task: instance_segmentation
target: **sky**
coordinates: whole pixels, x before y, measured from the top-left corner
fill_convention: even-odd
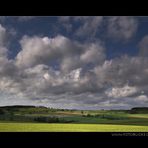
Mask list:
[[[132,16],[0,16],[0,106],[11,105],[30,105],[43,106],[55,108],[80,109],[129,109],[133,107],[148,107],[148,17]]]

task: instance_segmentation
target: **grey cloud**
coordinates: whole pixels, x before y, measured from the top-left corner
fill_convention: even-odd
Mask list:
[[[128,82],[131,86],[138,85],[143,85],[145,80],[145,83],[147,83],[146,77],[147,69],[147,65],[148,59],[143,57],[133,57],[123,56],[120,58],[113,59],[109,61],[107,61],[101,66],[95,67],[94,72],[99,75],[100,74],[101,79],[106,79],[106,81],[114,86],[122,86]]]
[[[59,59],[63,57],[68,54],[72,54],[71,55],[76,53],[79,52],[79,46],[74,44],[67,38],[63,36],[58,36],[52,39],[51,39],[47,37],[42,38],[38,37],[32,37],[24,36],[22,40],[20,42],[22,47],[22,51],[18,53],[17,58],[16,56],[17,65],[21,67],[27,67],[34,66],[34,65],[46,63],[54,59]]]
[[[33,67],[32,68],[20,69],[20,75],[15,75],[20,78],[20,81],[16,81],[15,77],[10,77],[2,76],[4,77],[1,81],[1,90],[10,90],[8,91],[16,95],[17,97],[28,98],[28,103],[30,99],[39,100],[43,103],[46,102],[53,104],[59,104],[63,105],[68,106],[68,104],[75,104],[75,106],[79,107],[83,105],[86,106],[91,106],[95,105],[101,108],[100,104],[104,103],[104,107],[111,107],[116,106],[114,107],[120,106],[124,107],[137,105],[138,103],[142,105],[143,104],[139,102],[146,102],[147,97],[138,98],[142,90],[144,90],[140,83],[136,82],[136,80],[132,81],[135,83],[131,83],[132,79],[132,76],[139,76],[144,73],[139,72],[139,68],[145,69],[145,67],[142,67],[144,61],[141,58],[137,57],[132,58],[128,57],[123,57],[120,59],[115,59],[111,61],[106,61],[101,65],[99,67],[95,67],[94,71],[83,71],[82,68],[74,70],[66,74],[59,72],[61,71],[56,71],[47,65],[40,64]],[[109,92],[111,95],[105,93],[108,88],[113,88]],[[127,78],[129,83],[127,88],[125,86],[126,82]],[[127,71],[133,68],[133,72],[129,73]],[[147,85],[146,81],[145,83],[146,87]],[[145,90],[145,96],[147,93]],[[107,104],[107,100],[111,100],[108,102]],[[140,80],[142,81],[143,76]],[[139,63],[138,67],[137,61]]]
[[[108,22],[108,34],[111,38],[115,38],[117,40],[123,40],[127,41],[127,40],[131,39],[136,32],[137,30],[138,24],[137,20],[133,17],[129,16],[115,16],[113,17],[109,17]]]
[[[84,63],[98,63],[96,64],[101,63],[102,63],[103,60],[104,62],[105,56],[104,52],[105,50],[105,49],[102,44],[98,42],[97,44],[92,44],[87,46],[89,47],[85,48],[88,49],[81,55],[80,59],[81,58]]]
[[[4,22],[6,19],[11,18],[16,19],[18,21],[22,22],[31,20],[37,17],[38,16],[0,16],[0,21]]]
[[[38,16],[19,16],[16,18],[20,21],[28,21],[33,19],[37,17]]]
[[[82,26],[79,28],[78,29],[76,33],[76,35],[81,36],[90,35],[90,33],[92,37],[95,36],[103,20],[103,17],[101,16],[90,17],[92,16],[88,17],[80,17],[75,19],[78,19],[83,22],[84,22]]]
[[[22,50],[18,54],[15,59],[8,59],[7,57],[8,49],[3,46],[0,49],[0,90],[1,98],[0,103],[3,97],[10,103],[8,100],[12,99],[14,104],[17,102],[24,103],[40,103],[46,105],[60,106],[60,104],[66,107],[80,107],[78,108],[89,106],[96,108],[127,107],[131,107],[137,105],[146,105],[148,93],[147,89],[148,85],[147,75],[148,73],[148,60],[146,56],[133,56],[135,57],[125,56],[120,57],[110,60],[106,60],[105,49],[104,45],[100,42],[86,43],[81,43],[71,40],[66,37],[60,35],[53,38],[33,36],[35,37],[24,36],[20,42]],[[54,61],[58,59],[59,69],[55,70],[53,66],[50,62]],[[88,68],[84,67],[91,63],[94,67]]]
[[[147,35],[143,37],[139,44],[140,52],[139,50],[139,55],[142,56],[146,56],[147,58],[148,54],[148,35]]]
[[[54,38],[42,37],[44,38],[38,37],[32,37],[24,36],[20,42],[22,47],[22,49],[18,54],[16,58],[16,65],[21,68],[25,68],[34,66],[40,64],[50,64],[51,61],[56,60],[60,66],[61,70],[66,73],[72,70],[79,68],[87,63],[91,63],[96,64],[102,63],[105,58],[105,50],[104,46],[100,43],[96,43],[90,44],[89,43],[85,44],[81,44],[75,41],[72,41],[67,38],[63,36],[58,36]]]
[[[101,26],[103,19],[103,17],[101,16],[61,16],[60,18],[59,16],[59,21],[62,22],[64,27],[66,28],[68,27],[69,29],[67,30],[72,31],[74,28],[72,24],[72,22],[79,22],[80,24],[75,31],[75,35],[81,37],[90,37],[90,33],[91,35],[91,37],[95,37],[97,32],[98,32],[100,26]]]
[[[5,28],[0,24],[0,45],[1,47],[5,46],[5,45],[7,41],[7,36],[8,38],[7,33],[7,32]]]
[[[59,18],[59,22],[62,22],[63,26],[64,27],[70,32],[75,32],[75,34],[77,37],[81,37],[86,39],[87,40],[97,39],[100,32],[102,26],[103,27],[105,28],[103,34],[107,35],[111,39],[117,41],[123,41],[121,42],[129,41],[135,34],[137,30],[138,26],[138,20],[136,17],[128,16],[108,16],[104,17],[100,16],[62,16],[60,17]],[[73,25],[76,23],[78,23],[78,25]],[[91,33],[91,37],[90,35]]]

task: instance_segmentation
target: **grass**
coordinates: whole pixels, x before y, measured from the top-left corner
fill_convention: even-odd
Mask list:
[[[117,125],[99,124],[58,124],[36,123],[9,123],[5,122],[7,123],[0,123],[0,132],[148,132],[148,126],[123,125]]]
[[[148,118],[148,114],[128,114],[128,117],[132,117],[130,118],[134,117],[139,118],[143,118],[147,119]]]

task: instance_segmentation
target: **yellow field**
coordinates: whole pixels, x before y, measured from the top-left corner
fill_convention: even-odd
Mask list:
[[[54,124],[30,123],[0,123],[0,132],[148,132],[148,126],[142,126],[124,125],[116,125],[98,124]]]

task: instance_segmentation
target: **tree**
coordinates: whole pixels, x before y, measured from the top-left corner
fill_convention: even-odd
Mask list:
[[[87,117],[92,117],[91,114],[90,115],[88,112]]]
[[[5,113],[6,112],[2,109],[0,109],[0,115],[4,115]]]

